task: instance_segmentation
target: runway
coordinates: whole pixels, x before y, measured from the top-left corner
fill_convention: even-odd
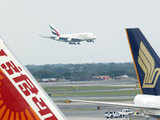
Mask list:
[[[85,104],[87,103],[83,104],[77,103],[74,103],[70,104],[58,104],[59,108],[63,111],[64,114],[67,118],[68,120],[108,120],[106,119],[105,119],[104,114],[107,111],[118,111],[122,109],[118,107],[109,106],[103,107],[102,106],[100,110],[97,110],[97,105]],[[113,119],[109,119],[112,120],[155,120],[154,118],[138,117],[127,117],[129,118]]]
[[[116,111],[121,111],[123,108],[112,106],[100,106],[100,109],[97,109],[97,105],[90,104],[84,103],[64,103],[65,100],[72,99],[94,100],[109,101],[107,100],[118,102],[133,102],[134,97],[137,93],[138,88],[136,88],[136,81],[138,81],[133,79],[130,79],[126,80],[118,80],[98,81],[86,81],[72,82],[74,81],[68,82],[61,82],[45,83],[41,83],[41,84],[45,89],[51,96],[51,97],[62,111],[68,120],[106,120],[104,116],[105,112]],[[130,117],[123,119],[119,119],[122,120],[154,120],[153,118],[139,117],[130,116]]]

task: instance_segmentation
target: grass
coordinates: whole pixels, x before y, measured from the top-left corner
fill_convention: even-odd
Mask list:
[[[85,97],[87,96],[88,98],[91,97],[97,97],[97,99],[89,99],[87,100],[95,101],[93,100],[100,101],[131,101],[132,99],[132,97],[130,98],[123,98],[124,95],[125,96],[136,96],[134,95],[139,94],[139,90],[134,88],[136,87],[132,85],[130,86],[45,86],[44,89],[54,97],[63,97],[61,98],[68,97]],[[107,98],[107,96],[122,96],[122,97],[116,97],[116,99],[112,98]],[[98,100],[98,96],[103,96],[106,98],[99,99]],[[58,100],[54,102],[64,102],[64,98],[63,100]],[[106,92],[102,90],[111,90],[111,91]],[[121,88],[130,88],[128,89],[130,90],[124,89],[124,90]],[[95,91],[97,90],[101,90],[103,91]],[[118,92],[118,89],[122,89],[120,90]],[[129,89],[131,88],[133,88],[133,89]]]
[[[62,111],[71,111],[69,112],[76,111],[93,111],[97,110],[96,107],[94,108],[74,108],[65,110],[65,109]]]
[[[83,90],[104,90],[115,89],[130,88],[135,88],[135,86],[48,86],[50,87],[45,87],[43,88],[47,91],[68,91]]]
[[[93,92],[95,91],[91,92],[79,92],[65,93],[59,93],[51,94],[55,97],[67,97],[65,96],[69,97],[80,96],[78,97],[85,96],[89,96],[87,97],[94,96],[105,96],[109,95],[116,96],[114,95],[120,96],[127,95],[132,96],[130,95],[135,95],[140,91],[134,90],[125,90],[123,91],[118,91],[104,92]]]

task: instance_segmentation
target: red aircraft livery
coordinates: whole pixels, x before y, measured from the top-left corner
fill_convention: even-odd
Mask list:
[[[42,89],[36,81],[28,72],[22,65],[20,65],[12,55],[5,45],[1,39],[0,42],[0,120],[65,120],[64,116],[56,106]]]

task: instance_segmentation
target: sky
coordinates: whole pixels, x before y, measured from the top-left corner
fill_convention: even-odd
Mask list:
[[[97,63],[101,62],[105,63],[114,62],[132,62],[127,39],[126,37],[125,28],[132,27],[137,27],[141,29],[145,35],[148,40],[156,51],[160,56],[160,28],[160,13],[159,15],[160,7],[159,8],[160,0],[0,0],[0,35],[11,50],[21,63],[25,64],[35,64],[39,65],[44,64],[57,64],[64,63],[62,64],[74,63],[72,64],[81,63]],[[53,25],[62,33],[92,32],[97,36],[96,43],[88,43],[84,42],[80,45],[77,46],[42,38],[38,35],[51,35],[49,27],[49,23]]]

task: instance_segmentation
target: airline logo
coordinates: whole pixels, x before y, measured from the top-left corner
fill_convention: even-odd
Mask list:
[[[9,51],[5,48],[4,49],[0,49],[0,120],[4,119],[7,120],[54,120],[58,120],[57,118],[50,109],[46,102],[47,101],[43,96],[43,95],[37,87],[31,80],[31,78],[20,64],[18,64],[16,60],[12,57]]]
[[[138,62],[145,75],[144,76],[143,84],[142,88],[154,88],[160,75],[160,68],[155,68],[155,61],[154,59],[149,52],[143,43],[142,41],[140,44],[140,46],[138,60]]]
[[[33,110],[26,102],[19,93],[2,71],[0,69],[0,120],[6,119],[16,120],[28,120],[26,119],[35,120],[40,120],[39,118]]]
[[[52,31],[51,31],[53,34],[58,36],[59,37],[60,37],[60,33],[54,28],[50,25],[48,26],[50,27]]]

